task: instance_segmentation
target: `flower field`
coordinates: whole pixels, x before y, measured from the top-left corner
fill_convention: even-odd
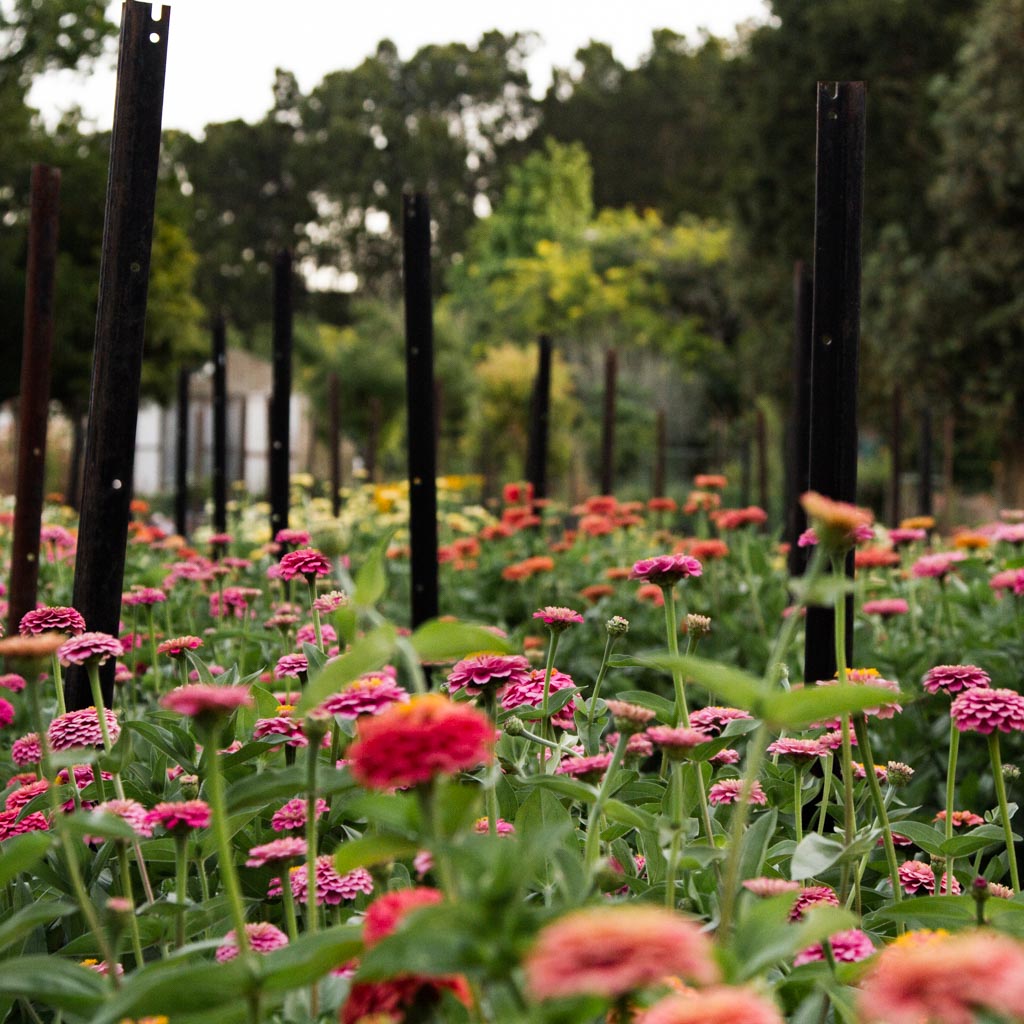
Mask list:
[[[32,1022],[431,1021],[684,1024],[856,1024],[1024,1020],[1024,911],[1014,844],[1024,751],[1024,510],[940,536],[928,519],[881,525],[865,510],[805,494],[807,573],[794,580],[762,509],[725,507],[721,476],[698,477],[686,501],[621,502],[599,495],[572,509],[533,499],[527,485],[507,485],[501,505],[474,504],[472,478],[441,480],[440,618],[409,629],[408,496],[401,485],[352,491],[338,519],[298,480],[289,530],[271,537],[265,508],[239,500],[225,534],[168,537],[143,503],[135,503],[119,636],[90,631],[70,602],[76,542],[73,513],[48,503],[42,535],[39,603],[0,644],[0,1020]],[[806,679],[802,670],[807,610],[852,602],[853,616],[833,615],[834,678]],[[69,670],[88,678],[91,707],[67,707],[62,682]],[[0,510],[0,559],[10,550],[11,514]]]

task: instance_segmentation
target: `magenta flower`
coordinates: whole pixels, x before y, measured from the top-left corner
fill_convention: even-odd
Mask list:
[[[566,607],[556,606],[547,606],[534,612],[532,618],[541,619],[549,628],[553,632],[561,632],[569,628],[574,624],[578,624],[584,621],[582,614]]]
[[[45,779],[38,779],[21,786],[9,794],[5,802],[4,809],[8,811],[20,811],[38,796],[43,794],[49,789],[49,782]]]
[[[209,806],[204,800],[195,800],[159,803],[146,814],[146,822],[150,825],[159,825],[172,834],[185,834],[191,831],[208,827],[211,820],[211,812]]]
[[[866,933],[858,929],[851,929],[830,935],[829,941],[834,959],[838,962],[857,962],[872,956],[875,951],[872,941]],[[822,944],[816,943],[800,951],[794,959],[794,966],[825,960]]]
[[[733,804],[739,801],[743,784],[741,779],[725,779],[713,784],[708,791],[708,801],[712,806]],[[750,795],[749,803],[757,805],[767,805],[767,797],[759,782],[755,780]]]
[[[163,590],[151,587],[138,586],[132,588],[130,592],[122,595],[122,603],[131,606],[150,606],[167,601],[167,597]]]
[[[157,647],[157,653],[175,657],[183,656],[186,651],[194,651],[203,645],[202,639],[196,636],[186,635],[162,641]]]
[[[511,710],[524,705],[540,707],[543,701],[544,679],[544,670],[534,670],[524,682],[510,684],[501,697],[502,709]],[[575,699],[571,698],[568,703],[552,716],[552,724],[562,729],[574,729],[574,716],[576,708]],[[550,684],[550,693],[576,686],[571,677],[567,674],[554,670],[551,675]]]
[[[41,759],[41,749],[38,734],[30,733],[19,738],[12,743],[11,750],[11,757],[14,764],[19,767],[33,766],[39,763]]]
[[[766,898],[786,893],[798,891],[801,887],[799,882],[789,880],[781,878],[761,876],[743,881],[743,887],[758,896]]]
[[[834,889],[826,885],[802,887],[789,913],[789,921],[802,921],[805,911],[818,904],[839,907],[839,901]]]
[[[245,931],[250,949],[255,953],[265,954],[287,945],[289,941],[287,935],[270,922],[255,922],[245,924]],[[235,929],[226,934],[223,942],[216,950],[215,957],[218,962],[224,962],[234,959],[239,954]]]
[[[496,822],[496,834],[499,836],[514,834],[516,830],[514,825],[504,819],[499,817]],[[488,834],[489,830],[489,817],[481,817],[476,820],[474,824],[474,832],[478,834]]]
[[[714,737],[719,735],[731,721],[740,720],[749,720],[753,717],[746,711],[736,708],[717,706],[709,706],[693,711],[690,715],[690,721],[691,727],[699,729]]]
[[[928,535],[927,529],[919,528],[893,528],[888,533],[888,537],[892,544],[898,546],[926,540]]]
[[[957,563],[964,560],[967,556],[961,552],[944,552],[921,556],[911,567],[912,575],[919,578],[934,578],[941,581],[951,572]]]
[[[304,654],[286,654],[279,658],[274,670],[274,678],[279,679],[289,677],[301,680],[308,672],[308,660]]]
[[[106,812],[122,819],[141,837],[148,838],[153,834],[152,824],[148,819],[148,813],[145,807],[137,801],[130,799],[113,799],[97,805],[95,811]]]
[[[247,687],[237,686],[220,686],[200,683],[179,687],[163,696],[159,702],[162,707],[186,716],[201,719],[213,719],[228,715],[238,708],[252,706],[253,700]]]
[[[327,854],[317,857],[316,868],[316,902],[318,906],[324,904],[335,906],[346,900],[354,900],[360,893],[367,894],[373,892],[373,881],[369,872],[360,867],[342,876],[333,869],[333,857]],[[290,884],[293,896],[298,902],[306,903],[308,899],[307,869],[305,864],[290,869]],[[268,897],[282,895],[281,878],[273,878],[270,883]]]
[[[292,546],[305,545],[310,544],[312,539],[311,535],[308,531],[304,530],[288,528],[283,528],[278,531],[274,539],[276,543]]]
[[[15,710],[13,705],[4,698],[0,698],[0,728],[4,728],[12,723],[15,717]]]
[[[121,657],[124,653],[124,648],[120,640],[113,636],[100,632],[84,632],[67,640],[56,652],[61,665],[84,665],[88,664],[101,665],[112,657]]]
[[[60,632],[75,635],[85,632],[86,624],[80,613],[73,608],[62,606],[50,606],[29,611],[23,616],[19,625],[19,632],[23,635],[35,635],[46,632]]]
[[[986,671],[974,665],[939,665],[930,669],[922,679],[922,686],[930,693],[935,694],[941,692],[952,695],[968,689],[981,688],[990,688],[991,680]]]
[[[909,605],[905,600],[898,598],[890,598],[865,601],[862,606],[862,613],[869,615],[876,615],[886,618],[909,613]]]
[[[976,687],[964,691],[952,702],[950,713],[960,732],[969,731],[987,735],[997,730],[1007,732],[1024,730],[1024,697],[1011,689],[994,689]]]
[[[26,681],[24,677],[16,673],[0,674],[0,688],[6,689],[13,693],[21,692],[26,687]]]
[[[481,653],[463,659],[455,664],[447,677],[449,692],[454,693],[464,689],[471,697],[480,694],[485,686],[500,687],[515,683],[526,682],[531,671],[529,663],[524,656]]]
[[[291,580],[297,576],[302,576],[311,583],[316,577],[329,575],[331,571],[331,565],[329,559],[320,552],[312,548],[304,548],[286,553],[279,562],[281,577],[286,580]]]
[[[308,740],[304,734],[301,721],[294,720],[286,714],[279,714],[277,717],[257,720],[254,729],[254,739],[270,738],[282,741],[289,746],[299,748],[308,747]]]
[[[248,858],[246,862],[246,867],[262,867],[269,864],[304,858],[307,852],[307,844],[305,839],[297,837],[286,837],[250,848]]]
[[[307,801],[303,798],[294,798],[286,803],[273,814],[271,821],[271,825],[274,831],[297,831],[305,828],[307,813]],[[316,804],[316,816],[318,820],[330,808],[325,799],[319,798]]]
[[[924,889],[929,895],[935,893],[935,877],[932,868],[928,865],[918,861],[908,861],[898,867],[898,876],[903,890],[908,894],[913,895]],[[944,872],[941,879],[941,887],[940,894],[947,894],[950,882]],[[958,894],[962,891],[959,883],[954,876],[951,881],[953,894]]]
[[[826,755],[830,751],[817,739],[790,738],[786,737],[775,741],[767,747],[767,752],[776,755],[787,757],[800,764],[808,764],[816,758]]]
[[[629,578],[664,587],[672,586],[681,579],[702,576],[702,563],[696,558],[683,554],[663,555],[637,561],[632,567]]]
[[[685,759],[693,748],[712,739],[711,735],[697,728],[675,727],[661,725],[647,728],[645,735],[651,742],[663,750],[666,756],[673,760],[680,760]]]
[[[562,760],[555,770],[555,774],[568,776],[586,781],[597,781],[607,770],[612,760],[613,754],[607,753],[590,756],[567,757]]]
[[[54,718],[51,722],[47,732],[49,745],[52,750],[59,751],[82,747],[103,747],[103,738],[99,718],[95,706],[65,713]],[[104,714],[111,743],[115,743],[120,734],[121,729],[115,713],[110,709],[104,709]]]
[[[339,692],[328,697],[320,706],[323,711],[347,719],[354,719],[366,714],[377,715],[395,703],[408,703],[410,694],[397,683],[393,676],[381,672],[365,674],[352,682]]]
[[[0,842],[19,835],[34,831],[49,831],[50,824],[46,815],[41,812],[34,812],[19,819],[19,814],[18,810],[0,812]]]

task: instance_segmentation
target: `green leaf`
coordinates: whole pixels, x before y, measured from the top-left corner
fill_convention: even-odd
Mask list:
[[[363,950],[361,926],[337,926],[318,933],[300,936],[296,941],[258,959],[261,988],[269,992],[282,992],[310,984],[322,977],[333,968],[351,959]]]
[[[955,836],[942,842],[939,851],[942,855],[954,857],[969,855],[987,847],[995,845],[1001,845],[1005,842],[1004,829],[1000,826],[989,824],[978,827],[963,835]],[[1019,842],[1021,837],[1014,834],[1014,840]]]
[[[655,655],[638,657],[613,656],[608,663],[624,667],[629,666],[653,668],[669,673],[679,671],[712,692],[730,706],[741,708],[755,713],[764,692],[763,681],[734,667],[692,656]]]
[[[598,792],[595,787],[581,781],[563,776],[554,776],[542,775],[540,776],[529,776],[520,780],[520,784],[525,786],[550,790],[561,795],[568,796],[577,801],[584,803],[591,803],[597,798]]]
[[[505,654],[514,653],[514,649],[507,639],[498,637],[482,626],[463,622],[442,621],[435,618],[418,627],[409,639],[422,662],[442,663],[459,660],[475,652],[491,652]]]
[[[880,687],[854,684],[830,686],[809,686],[794,690],[774,692],[764,698],[760,717],[777,729],[796,729],[821,720],[847,713],[853,714],[874,707],[891,703],[899,699],[899,695]]]
[[[109,993],[106,980],[96,972],[57,957],[41,955],[14,958],[0,963],[0,995],[24,998],[55,1008],[79,1014],[89,1014],[102,1004]]]
[[[53,839],[51,832],[37,832],[23,834],[7,840],[0,844],[0,887],[5,885],[24,871],[28,870],[41,861],[51,846]]]
[[[359,607],[370,608],[374,607],[387,590],[386,565],[386,554],[392,535],[391,531],[376,544],[359,570],[355,580],[355,588],[352,598],[353,604]]]
[[[893,823],[893,831],[908,838],[922,850],[932,856],[939,855],[944,841],[944,834],[934,827],[922,822],[900,820]],[[1001,838],[1002,833],[998,830]]]
[[[334,870],[343,875],[356,868],[372,866],[391,860],[415,855],[420,848],[420,844],[399,836],[389,835],[372,835],[359,838],[342,844],[334,854]]]
[[[29,904],[10,917],[6,918],[0,926],[0,950],[5,949],[25,937],[41,924],[47,924],[74,912],[79,908],[73,903],[49,900]]]
[[[634,827],[638,829],[651,830],[657,827],[657,820],[655,816],[613,798],[605,801],[604,812],[609,820]]]
[[[674,703],[658,695],[644,691],[633,690],[620,693],[616,695],[616,699],[639,705],[654,711],[661,722],[668,723],[672,721],[675,713]]]
[[[355,642],[347,653],[329,662],[320,673],[310,680],[294,713],[297,718],[301,717],[328,697],[342,689],[345,684],[368,672],[381,668],[388,660],[392,654],[397,636],[395,627],[389,624],[383,624]]]
[[[155,748],[165,754],[173,760],[175,764],[179,764],[189,773],[194,774],[196,769],[195,761],[185,756],[172,733],[151,723],[135,720],[128,720],[124,722],[124,728],[134,731],[143,737]]]
[[[879,909],[865,916],[864,922],[866,929],[883,921],[914,923],[921,927],[958,929],[973,922],[976,916],[974,900],[970,895],[955,896],[930,896],[905,898],[900,903]]]
[[[114,814],[100,811],[80,811],[64,817],[64,826],[70,834],[81,837],[90,836],[131,841],[137,840],[141,837],[125,820]]]
[[[474,919],[474,908],[448,904],[416,909],[403,919],[400,928],[365,953],[356,976],[360,980],[378,980],[398,975],[413,974],[431,977],[461,973],[475,965],[485,923]]]
[[[799,578],[790,579],[789,584],[795,600],[798,604],[820,607],[835,607],[845,596],[854,592],[855,588],[854,582],[844,576],[820,575],[808,583]]]
[[[741,848],[740,877],[745,879],[762,876],[768,847],[777,823],[778,811],[774,808],[760,815],[746,830],[743,836]]]
[[[206,663],[192,651],[186,650],[184,653],[191,666],[198,674],[200,682],[207,684],[215,684],[216,681]]]
[[[811,833],[803,838],[794,851],[791,860],[791,878],[795,880],[817,877],[840,859],[845,851],[843,844],[827,837]]]

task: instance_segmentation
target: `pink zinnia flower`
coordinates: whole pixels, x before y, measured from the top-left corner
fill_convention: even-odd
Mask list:
[[[172,834],[184,834],[190,831],[208,827],[211,820],[211,812],[209,806],[205,801],[197,799],[177,802],[162,802],[155,805],[146,815],[146,822],[151,825],[159,825]]]
[[[563,758],[554,772],[560,775],[566,775],[586,781],[597,781],[606,771],[612,761],[612,753],[589,756],[575,756]]]
[[[250,848],[248,858],[246,862],[246,867],[261,867],[271,863],[276,863],[305,857],[307,852],[307,844],[305,839],[297,837],[286,837]]]
[[[993,689],[978,687],[962,691],[951,704],[950,713],[960,732],[969,731],[988,735],[997,730],[1007,732],[1024,730],[1024,697],[1011,689]]]
[[[823,756],[828,753],[828,748],[823,745],[820,739],[780,738],[767,747],[767,752],[773,754],[787,757],[801,764],[808,764],[816,758]]]
[[[328,558],[316,549],[310,548],[302,548],[283,555],[279,563],[281,578],[291,580],[300,574],[310,582],[317,577],[329,575],[331,571],[331,564]]]
[[[47,831],[51,827],[48,818],[41,812],[34,812],[19,819],[19,810],[5,810],[0,813],[0,842],[19,835],[34,831]]]
[[[869,936],[859,929],[851,929],[830,935],[829,941],[834,959],[838,962],[857,962],[872,956],[876,950]],[[799,952],[794,959],[794,966],[824,960],[825,956],[821,943],[816,943]]]
[[[343,591],[335,590],[319,596],[313,602],[312,607],[321,614],[329,614],[348,604],[348,597]]]
[[[1004,570],[993,575],[989,582],[989,586],[998,595],[1001,590],[1010,590],[1017,596],[1024,595],[1024,568]]]
[[[97,805],[95,810],[99,812],[106,812],[122,819],[141,837],[148,838],[153,834],[152,824],[148,819],[148,813],[145,807],[137,801],[130,799],[113,799]]]
[[[30,733],[19,738],[12,743],[11,754],[13,763],[19,767],[24,767],[38,764],[41,759],[41,751],[38,734]]]
[[[239,707],[250,707],[254,703],[247,687],[239,686],[221,686],[199,683],[179,687],[162,696],[159,703],[162,707],[186,716],[201,719],[214,719],[229,715]]]
[[[654,1004],[638,1018],[638,1024],[783,1024],[783,1019],[776,1007],[763,996],[749,988],[716,986],[704,990],[669,996]]]
[[[568,629],[571,625],[581,623],[585,620],[581,614],[567,607],[555,606],[547,606],[534,612],[532,618],[541,619],[549,628],[553,632],[560,632]]]
[[[667,756],[673,759],[684,759],[693,748],[709,741],[713,738],[710,734],[695,728],[675,727],[659,725],[648,728],[645,734],[649,740],[663,750]]]
[[[886,618],[909,613],[909,605],[905,600],[898,598],[889,598],[863,602],[862,613],[869,615],[876,615]]]
[[[428,887],[418,887],[391,892],[377,898],[367,907],[363,929],[363,938],[365,947],[370,948],[395,931],[400,921],[409,913],[419,908],[439,904],[443,899],[443,894],[438,890]]]
[[[190,635],[186,635],[162,641],[157,647],[157,653],[166,654],[172,657],[180,657],[187,651],[194,651],[203,645],[202,638]]]
[[[287,945],[289,941],[287,935],[275,926],[267,922],[246,923],[245,931],[250,949],[255,953],[265,954]],[[226,935],[223,942],[216,950],[215,957],[218,962],[224,962],[234,959],[238,954],[236,931],[231,929]]]
[[[708,792],[709,803],[713,805],[726,805],[735,803],[739,801],[743,784],[741,779],[725,779],[713,784]],[[750,795],[749,803],[757,805],[767,805],[767,797],[759,782],[755,780]]]
[[[984,824],[984,819],[980,816],[968,810],[954,810],[952,814],[953,827],[961,827],[965,825],[972,826]],[[932,821],[938,821],[945,822],[948,813],[943,809],[936,814]]]
[[[691,726],[709,734],[713,737],[718,736],[732,720],[749,720],[753,717],[746,711],[736,708],[717,706],[708,706],[693,711],[690,716],[690,722]]]
[[[257,740],[267,738],[283,741],[288,746],[299,748],[307,747],[309,742],[304,734],[302,722],[291,718],[290,713],[291,709],[290,705],[279,705],[279,715],[272,718],[258,719],[255,724],[253,736]],[[287,713],[283,713],[282,709],[287,709]]]
[[[14,721],[15,715],[15,710],[13,705],[4,698],[0,698],[0,728],[6,727]]]
[[[449,691],[453,693],[463,689],[470,695],[479,695],[485,686],[500,687],[515,683],[524,683],[528,678],[531,670],[528,660],[523,656],[480,653],[461,660],[454,665],[447,678]]]
[[[116,637],[100,632],[84,632],[67,640],[56,652],[61,664],[65,666],[93,664],[102,665],[111,657],[121,657],[124,653],[123,645]]]
[[[927,530],[920,528],[894,528],[888,531],[888,535],[889,539],[894,545],[898,546],[926,540],[928,535]]]
[[[834,889],[826,885],[802,887],[789,913],[789,921],[802,921],[805,912],[817,904],[823,904],[827,906],[839,906],[839,901]]]
[[[315,625],[307,623],[299,628],[296,633],[295,642],[298,648],[307,643],[312,644],[316,643]],[[321,642],[326,646],[337,643],[337,632],[329,623],[321,623]]]
[[[290,528],[282,528],[276,534],[274,539],[276,543],[294,546],[310,544],[312,539],[311,534],[305,530]]]
[[[286,803],[274,813],[271,819],[271,827],[276,831],[296,831],[304,829],[307,818],[307,801],[303,798],[294,798]],[[325,799],[318,798],[315,809],[317,820],[330,808]]]
[[[701,576],[703,569],[699,560],[691,556],[683,554],[663,555],[637,561],[630,570],[630,578],[663,587],[668,587],[683,579]]]
[[[739,763],[740,759],[739,751],[733,748],[725,748],[710,757],[709,762],[718,766],[735,765]]]
[[[591,907],[569,913],[543,928],[524,962],[528,991],[533,998],[541,1000],[593,995],[615,999],[662,980],[667,975],[677,975],[703,983],[715,982],[718,975],[710,941],[697,924],[669,910],[645,904]]]
[[[921,556],[911,567],[912,575],[919,578],[932,578],[943,580],[954,568],[957,563],[964,560],[967,556],[961,552],[944,552]]]
[[[369,872],[362,868],[357,868],[343,876],[338,874],[333,867],[333,858],[330,854],[317,857],[316,868],[316,902],[318,906],[325,904],[335,906],[346,900],[354,900],[360,893],[367,894],[373,892],[373,882]],[[307,869],[305,863],[291,869],[289,873],[290,885],[293,896],[298,902],[306,903],[308,898]],[[282,894],[281,878],[273,878],[268,889],[268,898]]]
[[[363,785],[386,789],[421,784],[440,774],[453,774],[492,761],[496,730],[489,718],[471,706],[456,704],[443,695],[434,693],[413,696],[408,703],[392,705],[377,716],[365,716],[357,720],[357,736],[347,752],[353,776]]]
[[[19,625],[19,632],[23,635],[36,635],[47,632],[59,632],[75,635],[85,632],[86,624],[80,613],[73,608],[62,606],[50,606],[29,611],[23,616]]]
[[[7,811],[20,811],[38,796],[43,794],[49,789],[49,782],[45,779],[38,779],[21,786],[8,795],[4,806]]]
[[[499,836],[514,834],[516,830],[514,825],[504,819],[499,817],[496,823],[496,834]],[[478,834],[489,834],[489,817],[482,817],[477,819],[474,825],[474,831]]]
[[[506,710],[512,710],[524,705],[540,707],[543,701],[544,679],[544,670],[539,669],[531,671],[527,680],[509,685],[500,698],[501,707]],[[575,698],[571,698],[551,719],[553,726],[565,729],[573,729],[575,724],[574,715],[577,708]],[[568,674],[553,669],[549,685],[549,696],[559,690],[575,687],[575,683]]]
[[[912,895],[923,889],[930,894],[934,894],[935,888],[935,876],[930,866],[918,861],[907,861],[898,867],[898,876],[902,887],[905,892]],[[941,878],[941,894],[946,894],[950,883],[945,872]],[[959,883],[954,876],[951,881],[953,894],[958,894],[962,891]]]
[[[279,680],[286,677],[301,679],[308,671],[308,660],[304,654],[286,654],[279,658],[274,670],[274,677]]]
[[[103,738],[98,715],[95,706],[65,713],[56,717],[51,721],[47,734],[50,748],[56,752],[79,747],[103,747]],[[110,709],[103,709],[111,744],[116,742],[121,730],[116,714]]]
[[[923,1020],[936,1024],[972,1024],[981,1015],[1013,1020],[1024,1020],[1024,944],[1014,938],[991,931],[975,931],[949,935],[935,933],[916,943],[895,942],[883,951],[860,985],[859,1004],[860,1017],[869,1024],[920,1024]]]
[[[939,665],[930,669],[921,680],[924,689],[933,694],[941,692],[949,694],[956,694],[968,689],[979,688],[990,688],[991,680],[986,671],[974,665]]]
[[[123,596],[123,604],[134,605],[151,606],[156,604],[165,602],[167,599],[166,594],[161,590],[157,588],[140,586],[132,587],[131,591]]]
[[[26,680],[20,674],[14,673],[0,674],[0,688],[6,689],[13,693],[21,692],[26,687]]]
[[[773,877],[758,877],[743,881],[744,888],[760,897],[770,897],[786,893],[798,891],[801,887],[799,882]]]
[[[410,695],[390,674],[381,672],[365,674],[346,686],[339,692],[328,697],[319,707],[326,712],[346,719],[355,719],[362,715],[379,715],[387,708],[396,703],[408,703]]]

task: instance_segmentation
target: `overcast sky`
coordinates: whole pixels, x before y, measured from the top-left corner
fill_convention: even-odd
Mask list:
[[[198,133],[205,124],[240,118],[257,121],[271,105],[271,84],[276,66],[293,71],[306,92],[331,71],[355,66],[374,51],[379,39],[392,38],[405,59],[426,43],[476,42],[486,30],[537,31],[542,38],[528,65],[532,83],[541,88],[549,82],[551,66],[571,66],[574,52],[593,38],[611,44],[618,59],[631,67],[649,47],[652,28],[670,28],[695,40],[701,27],[721,36],[732,36],[737,23],[766,19],[764,0],[519,0],[497,3],[480,0],[254,0],[176,0],[172,5],[163,126]],[[114,96],[113,46],[110,55],[87,76],[64,73],[47,76],[34,87],[31,100],[51,120],[59,110],[78,104],[100,129],[110,127]],[[121,2],[112,0],[108,15],[118,24]]]

